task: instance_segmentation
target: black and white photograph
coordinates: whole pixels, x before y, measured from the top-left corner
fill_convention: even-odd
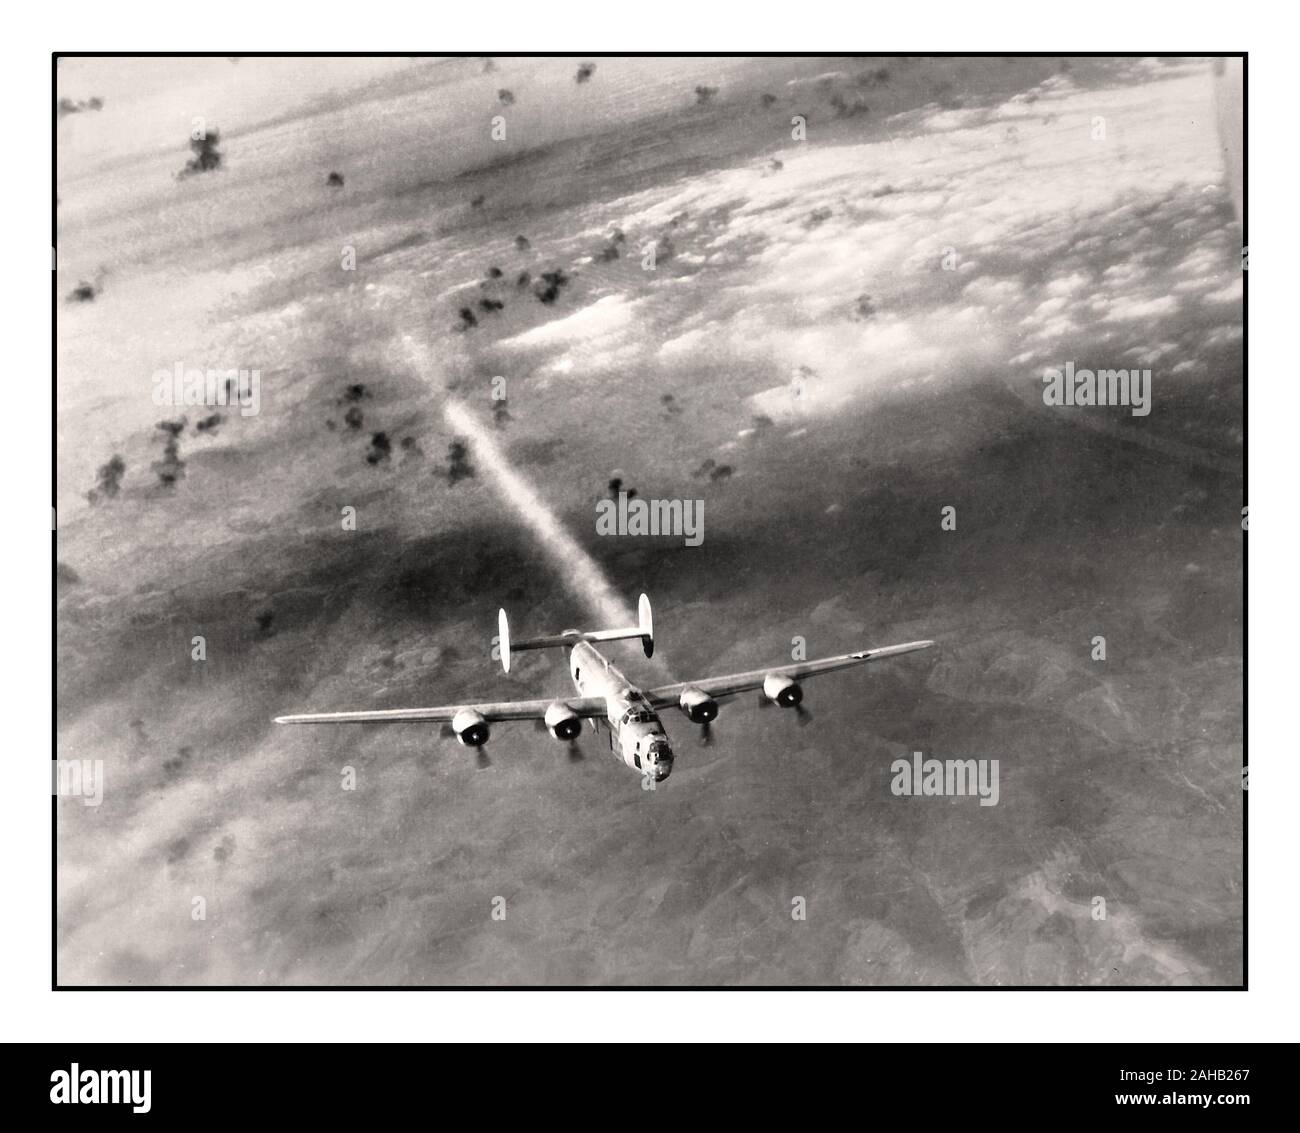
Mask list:
[[[1242,54],[58,54],[54,55],[53,985],[56,989],[377,988],[1241,989],[1246,986],[1245,487],[1246,383],[1245,60]]]

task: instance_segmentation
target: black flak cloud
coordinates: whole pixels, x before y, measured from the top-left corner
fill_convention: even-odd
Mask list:
[[[61,118],[74,114],[99,111],[104,107],[104,100],[97,96],[84,100],[74,100],[67,98],[60,98],[57,103],[57,116]]]
[[[179,175],[185,177],[216,170],[221,166],[225,156],[216,149],[220,141],[219,130],[213,129],[205,133],[203,137],[196,139],[191,139],[189,145],[194,154]]]
[[[469,459],[469,451],[467,443],[460,439],[454,439],[448,445],[448,464],[445,474],[449,484],[453,486],[463,480],[474,478],[476,473]]]
[[[116,498],[120,492],[121,482],[126,470],[126,466],[121,456],[115,453],[110,460],[98,469],[95,488],[87,493],[86,499],[94,505],[102,500]]]
[[[547,305],[553,304],[559,296],[561,290],[571,282],[570,277],[560,268],[555,270],[543,273],[534,288],[534,293],[540,302]]]

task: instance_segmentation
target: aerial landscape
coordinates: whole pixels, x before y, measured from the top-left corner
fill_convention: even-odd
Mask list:
[[[98,764],[102,799],[57,802],[56,981],[62,986],[1239,986],[1244,979],[1243,736],[1244,279],[1238,157],[1224,141],[1224,60],[1079,57],[220,57],[57,60],[56,758]],[[708,737],[675,709],[662,715],[677,756],[671,780],[645,790],[590,729],[571,747],[524,723],[501,723],[477,750],[420,723],[277,728],[285,713],[563,696],[573,691],[562,655],[538,650],[499,664],[498,607],[520,637],[635,620],[640,592],[654,598],[655,656],[616,641],[602,650],[631,677],[656,685],[927,638],[935,647],[809,681],[802,712],[762,711],[751,693],[724,703]],[[895,765],[922,757],[997,762],[997,801],[898,793]],[[621,499],[692,501],[700,537],[604,531],[601,506]],[[1047,370],[1134,374],[1122,403],[1053,399]]]

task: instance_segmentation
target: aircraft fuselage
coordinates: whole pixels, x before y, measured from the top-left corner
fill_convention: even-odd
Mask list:
[[[674,757],[661,720],[639,689],[589,642],[579,641],[570,648],[568,660],[570,674],[578,694],[584,697],[603,697],[607,705],[606,719],[610,734],[611,748],[626,766],[653,782],[663,781],[671,772]],[[593,718],[593,728],[599,722]]]

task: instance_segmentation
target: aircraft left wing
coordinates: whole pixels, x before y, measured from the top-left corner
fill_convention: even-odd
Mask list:
[[[760,688],[768,676],[786,677],[797,681],[805,678],[931,647],[935,643],[930,640],[924,640],[854,652],[834,657],[755,670],[747,672],[678,683],[649,690],[646,695],[655,708],[676,706],[682,693],[690,687],[715,697],[723,697]]]
[[[548,708],[556,703],[567,706],[580,718],[600,717],[607,713],[607,703],[603,697],[561,697],[536,700],[462,704],[434,707],[289,715],[275,718],[275,723],[288,724],[402,722],[442,723],[451,721],[459,712],[468,711],[479,714],[487,722],[543,719]]]

